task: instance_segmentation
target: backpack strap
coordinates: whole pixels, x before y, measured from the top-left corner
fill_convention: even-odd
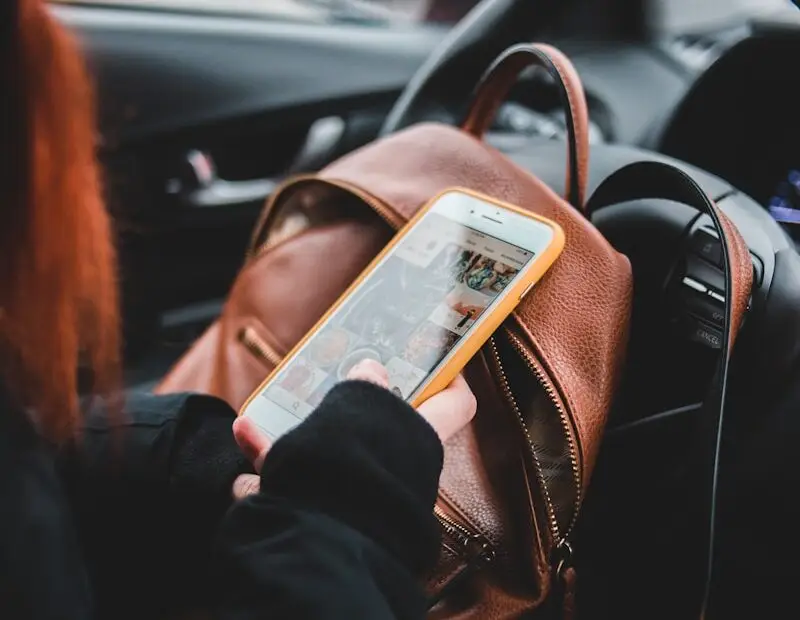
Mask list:
[[[710,217],[720,239],[725,287],[725,305],[722,341],[717,370],[702,408],[699,423],[700,444],[703,448],[700,476],[704,503],[702,517],[706,524],[706,551],[707,555],[701,617],[705,615],[709,601],[713,568],[717,494],[720,454],[729,364],[732,348],[748,306],[751,292],[753,268],[748,248],[735,226],[689,175],[674,166],[660,162],[646,161],[625,166],[607,178],[596,190],[587,205],[586,213],[588,218],[595,210],[617,203],[646,199],[666,199],[691,206]]]
[[[475,89],[468,112],[461,127],[466,132],[481,139],[489,128],[500,106],[517,80],[520,73],[529,66],[537,66],[546,70],[557,86],[562,106],[566,113],[566,123],[568,138],[568,159],[566,199],[579,210],[583,210],[587,189],[589,149],[589,121],[587,104],[581,81],[573,64],[563,53],[550,45],[525,43],[511,47],[501,54],[484,74]]]

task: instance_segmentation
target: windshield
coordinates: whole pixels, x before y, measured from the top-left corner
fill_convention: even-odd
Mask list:
[[[430,22],[454,23],[462,18],[479,0],[95,0],[92,4],[115,6],[125,6],[222,13],[255,14],[293,20],[326,22],[335,21],[355,21],[397,25]],[[74,0],[53,0],[62,3],[68,3]]]

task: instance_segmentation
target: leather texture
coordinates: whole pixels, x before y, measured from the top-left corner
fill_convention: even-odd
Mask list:
[[[237,408],[273,367],[273,362],[298,341],[387,241],[391,232],[382,218],[356,216],[357,206],[329,188],[346,187],[384,210],[408,219],[437,193],[457,185],[523,207],[560,223],[567,241],[561,256],[482,353],[469,364],[464,373],[480,402],[475,421],[446,445],[439,501],[462,525],[490,544],[494,555],[444,598],[430,613],[435,618],[514,618],[541,605],[553,586],[552,556],[557,545],[568,536],[593,468],[625,352],[632,297],[631,267],[627,258],[616,252],[580,211],[550,190],[545,184],[479,139],[515,74],[525,65],[513,55],[495,68],[500,81],[478,90],[466,130],[435,124],[421,124],[377,141],[342,158],[319,172],[317,185],[284,188],[271,204],[255,236],[257,249],[246,262],[218,321],[183,358],[156,391],[167,392],[189,389],[219,395]],[[585,195],[588,150],[587,109],[577,75],[568,60],[550,47],[536,46],[569,85],[568,93],[576,140],[570,152],[580,153],[579,196]],[[330,207],[323,223],[300,225],[291,235],[277,234],[279,241],[270,243],[270,233],[284,215],[310,208],[323,212]],[[444,563],[428,589],[439,592],[454,569],[452,554],[442,553]],[[243,346],[242,331],[257,335],[258,346]],[[361,212],[369,212],[371,206],[362,200]],[[253,355],[253,349],[263,349],[268,355]]]

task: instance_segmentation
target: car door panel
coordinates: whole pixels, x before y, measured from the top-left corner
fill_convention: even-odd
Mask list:
[[[159,357],[158,372],[164,369],[163,344],[177,355],[214,311],[193,312],[192,305],[214,309],[207,301],[223,298],[240,265],[252,225],[273,185],[289,172],[319,164],[374,137],[389,106],[440,37],[437,27],[376,29],[365,25],[290,22],[258,17],[83,5],[54,5],[54,15],[77,34],[96,82],[107,198],[118,228],[127,353],[138,381],[148,377],[141,369],[142,355]],[[207,163],[220,184],[208,188],[198,176]]]
[[[53,8],[57,17],[79,34],[100,84],[102,127],[120,142],[227,120],[289,111],[293,115],[315,116],[314,108],[324,113],[349,111],[357,106],[359,98],[371,99],[384,94],[391,103],[438,40],[442,32],[434,27],[381,29],[354,24],[306,24],[242,16],[222,16],[215,14],[184,14],[153,10],[119,9],[82,6],[58,6]],[[286,117],[275,117],[277,123]]]

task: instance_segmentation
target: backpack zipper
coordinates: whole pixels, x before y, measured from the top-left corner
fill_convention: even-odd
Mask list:
[[[491,543],[488,538],[477,532],[472,530],[448,515],[438,504],[434,506],[434,514],[439,523],[446,533],[464,548],[469,550],[484,563],[493,560],[495,554]]]
[[[261,361],[274,367],[280,363],[283,357],[251,327],[243,327],[238,332],[237,337],[240,343],[252,354]]]
[[[251,259],[259,255],[266,246],[266,243],[257,243],[273,212],[279,197],[288,186],[298,183],[319,183],[346,191],[356,196],[369,207],[391,227],[395,230],[400,230],[407,220],[392,208],[379,199],[353,184],[344,181],[321,179],[311,174],[291,177],[279,185],[273,192],[266,204],[254,228],[254,232],[246,258]]]
[[[444,532],[461,547],[460,555],[464,560],[463,566],[449,578],[436,594],[429,598],[429,608],[434,606],[478,569],[494,560],[496,556],[495,549],[487,537],[477,531],[464,525],[447,514],[437,503],[434,507],[434,514]]]
[[[558,413],[562,428],[567,441],[575,491],[571,517],[563,533],[557,519],[554,505],[545,480],[543,471],[537,455],[536,448],[525,423],[524,418],[512,390],[501,360],[494,335],[489,340],[491,352],[500,377],[500,385],[508,403],[515,414],[527,441],[533,461],[536,474],[544,496],[550,530],[556,549],[561,549],[569,546],[567,541],[576,521],[582,500],[582,477],[578,456],[578,447],[573,435],[572,424],[566,411],[556,396],[557,391],[537,360],[528,352],[526,347],[518,337],[506,329],[505,333],[508,337],[511,345],[530,369],[550,402]]]

